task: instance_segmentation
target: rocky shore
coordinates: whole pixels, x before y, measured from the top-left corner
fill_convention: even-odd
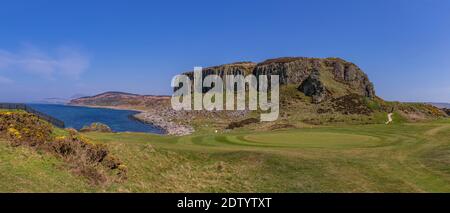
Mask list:
[[[131,116],[132,118],[137,120],[146,124],[152,125],[163,130],[165,134],[170,135],[182,136],[191,134],[195,131],[194,128],[188,125],[179,124],[179,123],[172,121],[174,116],[177,116],[177,113],[169,112],[174,110],[166,109],[160,106],[155,109],[141,110],[143,109],[137,109],[131,106],[104,106],[88,104],[82,104],[78,103],[76,104],[72,103],[69,105],[78,106],[98,108],[104,108],[120,110],[132,110],[140,112]]]
[[[156,114],[153,112],[148,112],[144,111],[137,114],[133,115],[134,118],[140,121],[157,127],[163,129],[166,134],[169,135],[175,135],[179,136],[192,134],[194,132],[194,128],[190,126],[178,124],[174,122],[170,121],[166,118]]]

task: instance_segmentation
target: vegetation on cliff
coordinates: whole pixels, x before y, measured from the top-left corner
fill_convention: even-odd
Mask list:
[[[21,111],[0,111],[0,136],[9,141],[9,144],[15,147],[21,146],[33,148],[38,151],[46,152],[58,157],[66,162],[68,167],[71,171],[84,177],[92,184],[102,184],[126,178],[126,167],[117,159],[109,154],[108,148],[101,144],[95,143],[81,135],[77,131],[73,129],[62,130],[56,129],[48,123],[29,113]]]

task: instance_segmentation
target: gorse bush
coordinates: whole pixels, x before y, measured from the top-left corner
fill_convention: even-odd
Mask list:
[[[336,111],[346,115],[354,114],[363,115],[369,115],[374,112],[373,111],[370,106],[367,102],[365,97],[355,94],[351,94],[340,97],[332,99],[331,102],[332,108]]]
[[[64,136],[56,137],[54,141],[52,142],[50,147],[52,148],[54,152],[64,157],[73,156],[81,157],[85,161],[91,163],[99,163],[108,155],[108,151],[106,147],[102,144],[95,144],[91,142],[91,141],[75,132],[69,131],[69,136]]]
[[[18,145],[22,143],[26,143],[30,146],[37,146],[43,144],[47,142],[52,141],[52,126],[48,123],[40,119],[36,116],[32,114],[24,112],[19,111],[15,112],[0,112],[0,133],[6,133],[8,137],[13,144]]]
[[[235,122],[231,122],[226,128],[227,129],[231,129],[243,127],[243,126],[255,123],[258,123],[259,121],[259,119],[255,118],[247,118],[249,119],[245,119],[240,121]]]
[[[99,184],[107,182],[110,180],[120,180],[126,178],[127,167],[122,164],[120,160],[110,155],[106,146],[102,144],[97,144],[84,137],[73,129],[67,129],[67,136],[57,136],[53,135],[53,127],[48,123],[29,113],[18,111],[13,112],[0,112],[0,135],[6,136],[13,146],[25,145],[49,152],[61,158],[68,163],[71,170],[87,178],[92,184]],[[111,171],[115,177],[110,177]]]
[[[64,136],[56,137],[53,142],[47,144],[47,148],[52,152],[69,162],[75,172],[84,176],[92,183],[99,184],[108,180],[107,169],[114,170],[115,174],[121,179],[126,178],[126,167],[116,158],[110,155],[106,146],[102,144],[96,144],[79,134],[74,129],[68,129],[69,136]]]

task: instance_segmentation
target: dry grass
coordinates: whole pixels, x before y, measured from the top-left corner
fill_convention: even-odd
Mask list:
[[[95,144],[86,138],[80,135],[76,130],[72,129],[67,130],[66,135],[56,136],[51,125],[32,114],[20,111],[10,111],[6,112],[0,112],[0,136],[6,137],[12,146],[21,146],[30,147],[36,150],[49,153],[59,157],[66,162],[71,171],[86,178],[92,184],[108,184],[111,182],[126,178],[126,167],[117,159],[110,155],[108,149],[103,145],[99,144]],[[115,173],[115,175],[110,175],[110,173]]]

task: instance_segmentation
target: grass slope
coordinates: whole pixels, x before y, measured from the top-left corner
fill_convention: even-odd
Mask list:
[[[75,192],[85,192],[94,191],[95,189],[87,185],[85,180],[76,176],[64,169],[63,163],[56,158],[50,155],[42,153],[38,153],[34,150],[24,147],[11,147],[7,142],[0,138],[0,192],[64,192],[68,191]]]
[[[35,192],[58,191],[155,192],[450,192],[450,119],[426,123],[383,125],[366,125],[335,127],[324,127],[258,132],[243,130],[228,133],[210,134],[198,134],[181,137],[162,136],[138,133],[87,133],[86,136],[100,143],[106,144],[113,154],[122,160],[128,167],[128,177],[126,181],[105,186],[89,186],[82,178],[74,176],[64,168],[63,164],[54,158],[26,148],[13,148],[8,146],[5,141],[0,141],[0,191],[30,191]]]

